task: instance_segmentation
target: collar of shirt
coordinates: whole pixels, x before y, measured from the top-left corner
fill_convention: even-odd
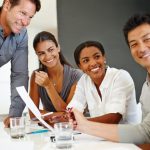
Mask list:
[[[150,74],[148,73],[147,72],[146,82],[147,86],[150,86]]]
[[[0,37],[1,35],[4,39],[5,38],[7,37],[4,37],[3,30],[2,26],[0,24]],[[17,35],[16,33],[15,35],[13,32],[10,34],[14,36]],[[19,33],[18,33],[19,36],[21,34]],[[8,34],[8,36],[9,36],[9,35]]]
[[[3,34],[3,29],[1,25],[0,26],[0,36],[4,37]]]

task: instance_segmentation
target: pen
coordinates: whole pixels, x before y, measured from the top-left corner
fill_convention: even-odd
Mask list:
[[[35,134],[48,132],[50,131],[47,129],[41,129],[43,130],[38,130],[26,133],[29,134]]]
[[[30,119],[33,121],[37,121],[39,120],[35,117]]]
[[[53,114],[53,112],[49,112],[40,116],[44,117],[47,116],[51,114]]]
[[[49,112],[40,116],[43,117],[47,116],[51,114],[53,114],[53,112]],[[33,121],[37,121],[39,120],[35,117],[30,119]]]
[[[81,132],[74,132],[73,135],[81,134]]]

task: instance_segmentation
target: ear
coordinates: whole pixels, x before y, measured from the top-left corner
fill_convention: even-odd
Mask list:
[[[83,72],[83,68],[81,64],[78,65],[79,69],[81,69]]]
[[[104,62],[106,62],[106,56],[104,54],[103,58],[104,56]]]
[[[57,48],[59,53],[60,51],[60,44],[59,43]]]
[[[9,0],[5,0],[3,6],[3,10],[8,11],[10,9],[11,5],[10,1]]]

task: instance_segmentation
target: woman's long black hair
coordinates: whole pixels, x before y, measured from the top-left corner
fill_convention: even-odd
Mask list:
[[[43,32],[39,32],[35,37],[33,41],[33,47],[35,50],[38,43],[43,41],[50,40],[54,42],[56,46],[57,47],[58,47],[58,43],[55,37],[52,33],[45,31],[41,31]],[[64,65],[65,64],[71,66],[71,64],[67,62],[65,58],[61,52],[59,52],[59,56],[61,64]],[[44,66],[40,61],[39,64],[39,70],[44,71],[46,70],[46,66]]]

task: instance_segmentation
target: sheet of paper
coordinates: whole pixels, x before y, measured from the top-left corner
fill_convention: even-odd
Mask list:
[[[53,128],[48,124],[41,118],[41,113],[40,112],[33,102],[26,90],[24,86],[21,86],[16,88],[20,96],[26,104],[26,105],[32,112],[39,120],[42,124],[46,126],[49,130],[53,131]]]

